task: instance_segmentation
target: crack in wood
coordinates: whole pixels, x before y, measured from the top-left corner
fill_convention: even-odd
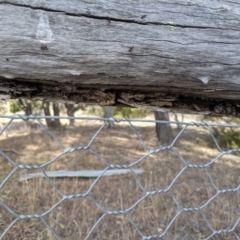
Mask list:
[[[218,29],[220,28],[208,26],[196,26],[179,24],[175,24],[172,22],[164,23],[164,22],[144,21],[140,21],[124,19],[111,17],[99,16],[92,15],[90,12],[82,13],[76,13],[58,10],[50,8],[35,6],[28,5],[26,4],[14,3],[10,3],[6,1],[4,1],[0,3],[1,4],[10,5],[18,7],[23,7],[35,10],[40,10],[49,12],[62,13],[63,13],[68,16],[75,17],[84,17],[101,20],[105,20],[109,23],[112,21],[118,22],[133,23],[143,25],[147,25],[147,24],[164,26],[168,27],[179,28],[208,29]],[[147,15],[143,15],[139,17],[143,20],[146,16]],[[46,49],[44,48],[44,50],[48,50]]]

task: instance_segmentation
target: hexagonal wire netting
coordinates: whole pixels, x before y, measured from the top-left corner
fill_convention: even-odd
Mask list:
[[[2,138],[0,149],[1,158],[0,179],[0,239],[240,239],[240,161],[238,155],[240,147],[223,149],[220,145],[213,129],[217,127],[225,129],[239,129],[240,125],[209,123],[158,121],[143,119],[139,120],[135,119],[94,118],[74,117],[82,123],[75,127],[56,131],[48,129],[42,121],[49,117],[32,115],[28,116],[0,116],[5,121],[0,133]],[[156,139],[154,126],[156,122],[160,124],[171,124],[173,130],[172,139],[169,145],[163,146]],[[16,134],[16,125],[19,121],[26,122],[35,121],[36,126],[28,126]],[[61,177],[51,176],[51,170],[72,170],[70,174],[79,173],[69,177],[65,172]],[[110,122],[115,122],[115,129],[109,129],[105,127]],[[69,117],[53,117],[62,121],[71,119]],[[101,170],[96,173],[90,176],[88,170]],[[112,169],[116,170],[113,176],[108,175]],[[30,179],[30,173],[39,177]],[[86,171],[80,173],[75,170]]]

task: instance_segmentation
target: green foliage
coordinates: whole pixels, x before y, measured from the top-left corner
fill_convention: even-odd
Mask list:
[[[32,113],[33,114],[37,114],[41,111],[42,107],[42,102],[40,101],[23,100],[22,100],[23,104],[27,107],[29,105],[31,105]],[[19,102],[19,100],[18,100],[13,99],[9,100],[9,108],[10,112],[15,113],[19,111],[24,111],[23,107]]]
[[[113,116],[117,118],[125,117],[130,118],[140,118],[145,117],[152,112],[142,109],[126,107],[119,107],[115,106],[114,108],[113,106]],[[104,110],[102,107],[95,105],[91,105],[86,108],[87,115],[88,114],[104,117]]]
[[[40,112],[42,108],[42,101],[31,101],[32,106],[33,114],[36,114]]]
[[[214,127],[213,129],[213,133],[217,141],[221,148],[222,148],[225,150],[229,149],[240,148],[240,133],[239,129],[230,128],[222,127]]]
[[[213,134],[217,141],[220,147],[225,150],[237,148],[240,148],[240,128],[226,127],[212,127],[212,130]],[[213,122],[219,122],[224,120],[225,123],[230,124],[240,124],[240,119],[232,117],[212,117],[208,116],[203,119]],[[207,140],[208,143],[212,145],[209,146],[213,147],[215,146],[212,140],[210,135]]]
[[[6,100],[0,100],[0,114],[5,114],[7,111],[7,105],[5,101]]]
[[[114,117],[118,118],[122,117],[133,118],[140,118],[145,117],[151,112],[143,109],[136,108],[124,107],[114,107],[113,112]]]
[[[11,100],[13,99],[9,100],[9,108],[10,112],[15,113],[21,110],[20,106],[17,100]]]
[[[103,108],[97,105],[90,105],[86,107],[85,110],[87,113],[87,114],[99,116],[103,116],[104,115],[104,111]]]

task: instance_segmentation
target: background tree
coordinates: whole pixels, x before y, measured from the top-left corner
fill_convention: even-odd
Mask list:
[[[52,105],[52,107],[53,116],[59,116],[60,114],[60,107],[59,109],[60,104],[56,102],[52,102],[44,101],[43,102],[39,101],[35,101],[23,99],[20,99],[16,100],[10,100],[9,102],[10,112],[15,113],[22,110],[26,116],[33,114],[40,114],[43,109],[45,116],[51,116],[50,106],[51,107]],[[61,124],[59,119],[57,118],[46,118],[46,122],[48,127],[53,129],[57,129],[61,128]]]
[[[10,110],[12,113],[15,113],[22,110],[22,112],[23,110],[25,115],[38,114],[40,114],[42,107],[42,103],[39,101],[35,101],[23,99],[20,99],[16,100],[9,100],[9,104]]]
[[[113,111],[113,112],[114,117],[120,117],[135,118],[139,118],[146,117],[149,113],[150,115],[151,111],[140,108],[126,107],[122,107],[114,106]]]
[[[46,118],[46,121],[48,128],[55,129],[60,129],[61,127],[60,119],[58,118]],[[50,105],[51,103],[46,101],[44,101],[42,105],[42,107],[44,111],[45,116],[51,116],[50,109]],[[59,107],[59,103],[55,102],[52,103],[53,113],[53,117],[54,116],[58,117],[60,112]]]
[[[74,117],[74,116],[75,112],[81,109],[81,110],[85,110],[85,104],[78,104],[66,103],[64,104],[66,108],[67,114],[70,117]],[[73,126],[75,121],[75,119],[73,118],[74,119],[69,119],[69,122],[71,126]]]

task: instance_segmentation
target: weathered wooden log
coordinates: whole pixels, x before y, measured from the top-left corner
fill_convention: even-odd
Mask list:
[[[235,1],[213,0],[209,1],[197,0],[193,1],[179,0],[157,1],[153,0],[145,1],[124,0],[118,1],[90,0],[86,1],[74,0],[70,2],[66,0],[0,0],[0,98],[22,98],[71,102],[97,103],[101,105],[113,105],[122,104],[153,109],[171,109],[183,112],[192,112],[240,116],[240,5]]]

